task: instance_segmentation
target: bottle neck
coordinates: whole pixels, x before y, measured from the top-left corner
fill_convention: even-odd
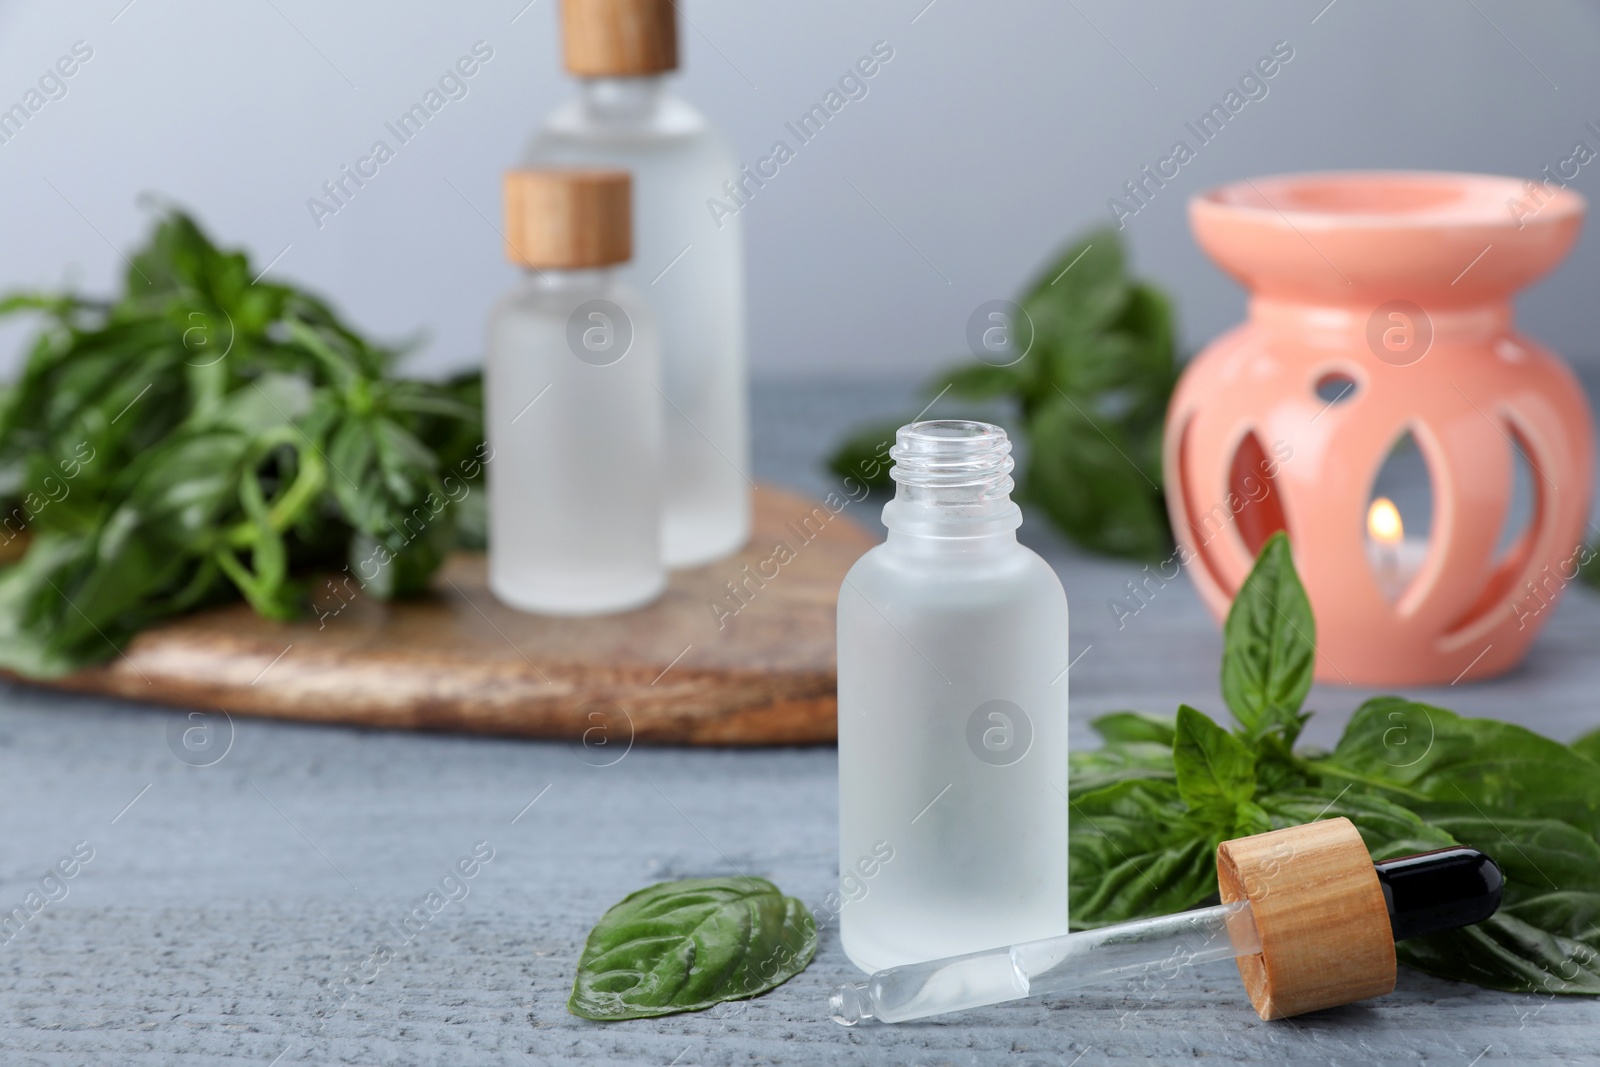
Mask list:
[[[614,283],[616,267],[612,266],[594,268],[525,268],[526,284],[540,292],[569,294],[576,293],[602,292],[611,288]]]
[[[1010,443],[1003,429],[986,423],[938,419],[902,427],[890,454],[895,462],[890,474],[897,484],[896,497],[884,506],[883,519],[894,551],[912,554],[964,557],[989,553],[1016,542],[1015,532],[1022,522],[1020,508],[1011,500],[1013,463]]]
[[[628,124],[647,121],[655,115],[666,95],[666,75],[657,74],[640,76],[608,76],[580,78],[580,98],[584,112],[591,121],[601,124]]]

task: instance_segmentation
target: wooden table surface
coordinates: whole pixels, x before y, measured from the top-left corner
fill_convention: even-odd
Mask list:
[[[853,973],[830,929],[810,970],[769,995],[697,1014],[601,1026],[568,1015],[564,1006],[582,939],[601,911],[628,892],[659,879],[746,871],[815,904],[836,878],[836,770],[832,747],[721,751],[635,746],[619,761],[574,744],[375,731],[249,719],[192,721],[180,712],[12,685],[0,687],[0,912],[20,906],[48,867],[85,841],[94,858],[0,949],[0,1063],[9,1064],[651,1064],[1077,1064],[1173,1062],[1516,1064],[1596,1062],[1600,1055],[1600,1001],[1502,994],[1402,971],[1397,993],[1385,999],[1273,1025],[1256,1020],[1230,964],[1207,966],[1156,990],[1110,986],[898,1028],[844,1030],[825,1018],[826,990]],[[1181,699],[1217,712],[1220,637],[1188,584],[1173,583],[1120,628],[1106,605],[1136,569],[1070,552],[1032,518],[1024,532],[1060,571],[1073,608],[1072,743],[1088,744],[1090,716],[1123,706],[1170,712]],[[1503,716],[1565,739],[1600,724],[1600,594],[1574,590],[1517,675],[1423,695],[1465,713]],[[908,397],[898,388],[762,388],[756,474],[816,494],[828,488],[815,459],[843,426],[862,416],[901,410]],[[395,927],[473,848],[494,853],[460,898],[402,941]],[[1365,693],[1319,686],[1308,740],[1328,743]],[[181,743],[189,729],[212,730],[203,757]],[[399,950],[386,964],[372,962],[379,943]]]

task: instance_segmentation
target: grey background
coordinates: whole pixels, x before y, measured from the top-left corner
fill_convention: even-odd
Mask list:
[[[753,163],[879,39],[896,57],[742,212],[748,224],[752,360],[758,375],[863,377],[930,370],[964,351],[963,324],[979,302],[1013,295],[1074,232],[1110,219],[1106,204],[1281,39],[1295,58],[1125,229],[1139,269],[1174,292],[1188,351],[1242,316],[1242,294],[1194,249],[1185,220],[1185,198],[1214,183],[1270,172],[1351,167],[1466,169],[1530,176],[1567,158],[1579,139],[1600,151],[1600,64],[1600,12],[1583,1],[1259,0],[1209,4],[1102,0],[683,0],[684,93],[726,131],[742,160]],[[222,236],[335,297],[362,326],[393,337],[428,332],[417,366],[434,372],[476,360],[484,311],[511,279],[496,232],[499,175],[546,113],[571,91],[557,64],[554,0],[487,0],[320,3],[315,0],[98,0],[69,4],[8,0],[0,8],[0,105],[12,104],[75,39],[89,42],[95,56],[0,154],[0,286],[78,281],[104,289],[145,225],[135,197],[152,190],[191,206]],[[450,104],[320,231],[305,204],[478,39],[496,50],[463,99]],[[1522,303],[1527,331],[1579,360],[1600,355],[1590,325],[1600,254],[1590,241]],[[1581,168],[1574,188],[1595,190],[1600,161]],[[0,361],[11,357],[15,334],[0,335]]]

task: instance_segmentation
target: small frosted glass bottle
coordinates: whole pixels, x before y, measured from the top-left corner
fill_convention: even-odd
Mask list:
[[[859,559],[843,582],[838,605],[838,749],[840,784],[841,941],[850,960],[869,972],[1068,932],[1067,686],[1068,610],[1064,591],[1051,566],[1016,540],[1021,513],[1012,500],[1010,443],[1001,428],[971,421],[928,421],[902,427],[892,452],[897,493],[882,512],[888,540]]]
[[[635,184],[635,258],[619,272],[625,281],[647,297],[658,318],[662,348],[665,462],[663,554],[668,567],[699,566],[738,551],[750,537],[750,512],[742,218],[709,210],[710,200],[727,201],[726,183],[737,178],[738,164],[729,146],[699,112],[667,91],[666,76],[678,66],[674,0],[562,0],[565,67],[580,80],[580,95],[552,113],[525,152],[523,166],[602,166],[630,170]]]
[[[535,613],[580,615],[622,611],[648,604],[665,588],[665,573],[660,554],[661,417],[658,344],[651,316],[639,298],[619,282],[615,267],[629,256],[630,182],[625,171],[511,171],[505,178],[507,256],[529,271],[521,284],[498,303],[489,320],[484,402],[492,458],[486,466],[489,497],[489,587],[496,597],[512,607]]]

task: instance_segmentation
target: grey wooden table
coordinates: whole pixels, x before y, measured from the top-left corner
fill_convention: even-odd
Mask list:
[[[372,732],[247,720],[214,720],[217,761],[178,758],[172,737],[192,725],[178,711],[0,687],[0,913],[23,904],[48,869],[83,841],[94,855],[13,938],[0,937],[0,1064],[555,1064],[913,1064],[1171,1062],[1526,1064],[1600,1060],[1600,1001],[1500,994],[1404,971],[1391,998],[1270,1025],[1250,1012],[1231,965],[1209,965],[1156,991],[1112,986],[897,1028],[844,1030],[825,1018],[825,992],[853,972],[830,929],[810,970],[769,995],[697,1014],[600,1026],[569,1015],[564,1006],[581,941],[601,911],[628,892],[659,879],[740,871],[767,876],[809,902],[821,901],[835,880],[836,769],[832,748],[756,751],[633,749],[614,764],[574,745]],[[1034,521],[1027,538],[1057,565],[1073,607],[1073,744],[1091,743],[1085,723],[1095,713],[1127,706],[1170,712],[1181,699],[1217,712],[1219,636],[1189,585],[1173,583],[1120,629],[1107,606],[1134,569],[1072,553]],[[1521,672],[1499,681],[1424,695],[1463,712],[1510,718],[1564,739],[1599,725],[1600,595],[1570,594]],[[759,389],[758,474],[817,492],[827,487],[815,457],[856,417],[904,410],[898,387]],[[1319,687],[1309,740],[1328,743],[1365,693]],[[435,915],[424,903],[447,871],[475,852],[489,858]]]

